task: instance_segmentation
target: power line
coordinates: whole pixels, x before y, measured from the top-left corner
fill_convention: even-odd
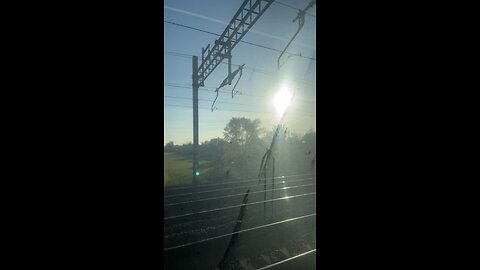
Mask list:
[[[191,59],[194,55],[170,51],[168,51],[164,50],[164,54],[170,55],[173,56],[180,57],[188,59]],[[244,68],[251,71],[255,73],[258,73],[274,77],[276,76],[273,73],[261,70],[257,68],[253,68],[245,66],[244,67]],[[301,78],[297,78],[293,77],[292,79],[296,81],[310,86],[314,86],[315,88],[315,83]],[[234,66],[238,67],[241,65],[232,63],[231,65]],[[228,65],[228,63],[222,62],[220,63],[227,65]]]
[[[177,12],[196,17],[202,19],[207,20],[227,26],[229,25],[229,22],[220,20],[212,17],[205,16],[201,14],[185,10],[164,5],[164,8],[167,9]],[[285,41],[285,39],[281,37],[272,35],[268,33],[263,32],[256,30],[250,29],[250,31],[255,33],[266,37],[275,39]],[[307,45],[300,43],[298,44],[304,46],[308,47]],[[263,0],[266,1],[271,1],[269,0]]]
[[[170,24],[175,25],[186,28],[198,31],[205,33],[211,34],[217,36],[222,36],[219,34],[211,32],[201,29],[194,27],[165,20],[164,21],[165,23],[169,23]],[[267,46],[254,43],[246,41],[240,40],[241,43],[243,43],[262,48],[270,50],[277,52],[281,52],[283,51],[273,48]],[[316,61],[316,59],[311,57],[307,57],[300,54],[295,54],[290,52],[286,52],[286,53],[292,55],[290,56],[295,56],[311,60]]]
[[[238,112],[255,113],[259,114],[272,115],[273,113],[274,112],[260,111],[252,111],[236,109],[227,109],[217,108],[218,111],[225,111]],[[192,109],[192,106],[188,106],[173,104],[165,104],[164,102],[164,106],[169,107],[179,107]],[[292,113],[292,114],[308,116],[312,117],[316,117],[316,115],[305,113],[300,113],[294,112],[296,113]],[[211,111],[211,108],[207,107],[199,107],[199,109]]]
[[[163,85],[169,87],[179,88],[187,90],[191,90],[191,87],[178,85],[169,85],[166,83]],[[268,98],[267,96],[261,95],[248,94],[240,93],[239,95],[247,96],[264,98]],[[297,96],[298,99],[303,101],[304,102],[312,103],[316,103],[316,100],[312,100],[304,98],[298,98]],[[199,89],[200,91],[209,92],[215,92],[214,90],[204,89]],[[232,92],[226,91],[220,91],[220,93],[230,94]],[[246,103],[245,105],[247,105]]]
[[[241,112],[254,113],[267,114],[271,115],[272,113],[273,112],[263,111],[250,110],[232,109],[222,109],[217,108],[217,110],[222,111],[228,111]],[[236,103],[230,102],[226,102],[222,101],[222,102],[217,101],[217,102],[225,104],[238,105],[249,106],[253,106],[250,104]],[[316,115],[310,114],[306,112],[303,112],[299,111],[301,112],[294,112],[291,114],[304,115],[310,116],[312,117],[316,117]],[[191,98],[184,97],[164,96],[164,97],[176,99],[191,100]],[[173,104],[163,104],[166,106],[182,107],[189,108],[193,108],[189,106],[184,106]],[[212,102],[213,102],[213,100],[203,99],[199,99],[199,101]],[[198,107],[201,109],[209,109],[206,107]]]
[[[164,86],[170,87],[179,88],[187,90],[192,90],[192,88],[191,86],[181,85],[175,85],[168,83],[164,83]],[[210,92],[210,93],[215,92],[214,87],[207,87],[213,90],[205,89],[199,89],[199,91]],[[239,94],[241,95],[259,97],[265,97],[267,96],[262,96],[247,94]],[[230,91],[225,91],[219,90],[220,93],[224,93],[229,94],[232,92]]]
[[[290,8],[294,10],[299,11],[300,9],[290,5],[277,1],[274,1],[273,3],[285,6],[286,7]],[[307,12],[306,13],[306,14],[315,18],[316,18],[316,16]]]
[[[172,87],[177,88],[179,88],[191,90],[192,88],[192,86],[188,86],[187,84],[175,84],[166,82],[165,84],[164,82],[164,86]],[[208,90],[211,89],[216,89],[213,87],[202,87],[205,88],[210,88],[208,89],[199,89],[199,91],[212,92],[216,92],[213,90]],[[221,93],[231,93],[228,91],[224,91],[220,90]]]
[[[255,114],[261,114],[270,115],[274,114],[274,112],[264,111],[246,110],[236,109],[230,109],[218,108],[215,110],[221,111],[240,112],[250,113]],[[317,117],[316,116],[315,114],[311,114],[304,112],[291,112],[291,114],[298,115],[313,117]],[[191,108],[193,107],[189,106],[174,104],[165,104],[164,102],[164,106],[171,107],[179,107],[193,109]],[[199,109],[212,111],[211,110],[211,108],[205,107],[199,107]],[[208,102],[212,102],[214,101],[210,101]]]
[[[190,86],[177,84],[177,85],[169,83],[164,83],[164,86],[170,87],[179,88],[187,90],[191,90],[193,88]],[[267,96],[261,95],[248,94],[244,93],[239,93],[239,95],[244,96],[256,97],[263,98],[268,98]],[[297,99],[303,101],[301,102],[316,103],[316,100],[309,99],[300,97],[296,97]],[[209,88],[213,90],[205,89],[199,89],[199,91],[210,92],[210,93],[215,92],[215,87],[203,87],[205,88]],[[226,91],[219,90],[220,93],[230,94],[232,92],[227,90]]]
[[[242,110],[224,109],[216,109],[219,111],[226,111],[241,112],[254,113],[271,115],[272,113],[267,112],[251,111]],[[174,104],[164,104],[164,106],[169,107],[179,107],[192,109],[192,107],[191,106],[187,106]],[[205,107],[200,107],[199,105],[199,109],[204,110],[212,111],[211,110],[211,108]]]
[[[164,54],[180,57],[187,58],[187,59],[191,59],[192,55],[193,57],[194,55],[187,54],[175,52],[168,51],[164,51]]]
[[[237,105],[252,106],[252,104],[248,104],[240,103],[231,102],[217,101],[217,103],[221,103],[228,104]],[[180,99],[192,100],[192,98],[190,97],[184,97],[166,96],[164,95],[165,98],[169,98]],[[213,102],[213,100],[203,99],[199,99],[201,98],[197,99],[200,101],[204,101]]]

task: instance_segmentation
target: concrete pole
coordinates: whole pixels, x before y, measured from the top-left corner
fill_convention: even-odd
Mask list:
[[[199,171],[198,150],[199,131],[198,124],[198,91],[199,87],[198,82],[198,57],[193,55],[192,61],[193,67],[193,71],[192,78],[193,82],[192,86],[193,90],[193,144],[193,173],[192,184],[197,184],[198,177],[195,173]]]

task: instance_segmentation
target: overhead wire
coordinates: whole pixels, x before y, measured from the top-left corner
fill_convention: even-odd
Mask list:
[[[164,54],[189,59],[195,55],[176,52],[164,50]],[[272,73],[273,72],[269,72],[256,68],[248,67],[246,65],[244,68],[251,71],[252,72],[267,75],[273,77],[277,76]],[[316,83],[299,77],[292,77],[292,80],[294,80],[305,84],[310,86],[314,86],[315,88]],[[241,65],[233,63],[231,63],[232,66],[236,66],[237,67],[241,66]],[[223,61],[222,60],[221,64],[227,65],[229,64]],[[311,59],[311,61],[315,61],[317,59]]]
[[[217,110],[222,111],[241,112],[252,113],[259,114],[272,115],[273,113],[274,112],[262,111],[240,110],[241,109],[231,109],[217,108]],[[169,107],[174,107],[187,108],[191,109],[194,107],[190,106],[176,104],[172,104],[164,103],[164,106]],[[311,117],[316,117],[316,115],[312,114],[305,113],[299,112],[295,112],[291,114],[306,116]],[[207,110],[211,111],[211,108],[205,107],[197,107],[202,110]]]
[[[215,102],[225,104],[236,105],[247,106],[252,106],[252,104],[238,103],[236,102],[220,101],[199,98],[198,100],[200,101],[211,102]],[[174,96],[164,95],[164,98],[168,98],[186,100],[192,100],[192,98],[190,97],[180,97]],[[298,112],[301,114],[303,114],[303,112]],[[255,111],[250,111],[253,112],[257,112]],[[217,106],[216,109],[218,109]],[[259,113],[261,113],[260,111]]]
[[[277,0],[276,0],[272,3],[277,4],[278,4],[292,9],[297,11],[300,9],[293,6],[283,3]],[[316,16],[310,13],[306,12],[306,14],[314,18],[316,18]]]
[[[218,103],[222,103],[226,104],[237,105],[251,106],[251,104],[238,103],[234,102],[230,102],[218,101]],[[180,99],[192,100],[192,98],[191,97],[187,98],[188,97],[179,97],[164,95],[165,98],[169,98]],[[212,102],[212,100],[206,99],[202,99],[200,98],[197,100],[202,101]]]
[[[170,24],[198,31],[214,35],[219,37],[222,35],[208,31],[194,27],[178,23],[165,20],[164,21],[164,22]],[[262,48],[270,50],[277,52],[281,52],[283,51],[263,45],[262,45],[251,42],[240,40],[241,43],[243,43]],[[294,56],[311,60],[315,60],[317,59],[305,56],[304,56],[300,54],[296,54],[289,52],[285,52],[288,54]]]
[[[192,90],[192,87],[187,84],[182,84],[165,82],[163,86]],[[268,96],[262,95],[249,94],[241,92],[240,95],[244,96],[255,97],[268,98]],[[216,89],[215,88],[210,86],[206,86],[205,89],[199,89],[199,91],[210,92],[216,92],[212,89]],[[316,103],[316,100],[304,98],[297,97],[297,99],[302,101],[303,102]],[[224,91],[219,90],[221,91],[218,92],[227,94],[230,93],[228,90]]]

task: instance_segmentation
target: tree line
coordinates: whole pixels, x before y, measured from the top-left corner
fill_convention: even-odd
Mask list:
[[[229,180],[252,178],[258,177],[262,159],[270,146],[276,129],[279,129],[272,152],[275,161],[267,165],[268,177],[294,174],[313,173],[316,168],[316,132],[311,130],[304,134],[300,135],[290,132],[287,127],[277,125],[270,130],[263,128],[259,119],[252,120],[244,117],[231,119],[226,126],[223,133],[223,138],[216,138],[199,144],[199,159],[207,161],[208,170],[200,176],[202,182],[215,182]],[[176,145],[171,141],[164,146],[164,152],[174,152],[190,160],[193,156],[193,144],[189,143],[181,145]]]

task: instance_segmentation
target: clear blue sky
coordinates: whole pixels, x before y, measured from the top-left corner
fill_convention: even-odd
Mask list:
[[[201,87],[199,93],[199,142],[223,136],[223,129],[232,117],[244,117],[261,120],[263,127],[270,129],[280,120],[273,104],[273,98],[282,85],[288,85],[292,92],[296,92],[296,97],[285,120],[285,124],[291,131],[301,134],[310,129],[315,129],[316,73],[316,61],[298,57],[290,57],[281,69],[277,70],[277,59],[280,53],[240,42],[232,51],[232,64],[245,64],[243,75],[236,89],[245,95],[236,95],[233,100],[230,93],[220,93],[216,105],[219,109],[211,113],[210,107],[213,101],[216,95],[212,90],[219,86],[228,74],[227,65],[220,64],[205,81],[205,87]],[[164,144],[170,141],[180,144],[193,141],[192,82],[192,59],[190,55],[197,55],[201,65],[201,49],[209,44],[213,47],[216,36],[170,24],[164,22],[164,62]],[[221,34],[244,0],[166,0],[164,4],[164,15],[165,20]],[[292,22],[298,11],[279,4],[273,3],[241,40],[283,50],[299,25]],[[308,15],[305,18],[305,25],[287,51],[316,59],[316,18]],[[308,5],[309,0],[281,0],[282,3],[302,9]],[[220,89],[224,91],[230,91],[237,80],[235,76],[232,85]],[[316,15],[316,5],[306,12]],[[248,68],[255,68],[255,72]],[[233,66],[232,71],[237,68]]]

